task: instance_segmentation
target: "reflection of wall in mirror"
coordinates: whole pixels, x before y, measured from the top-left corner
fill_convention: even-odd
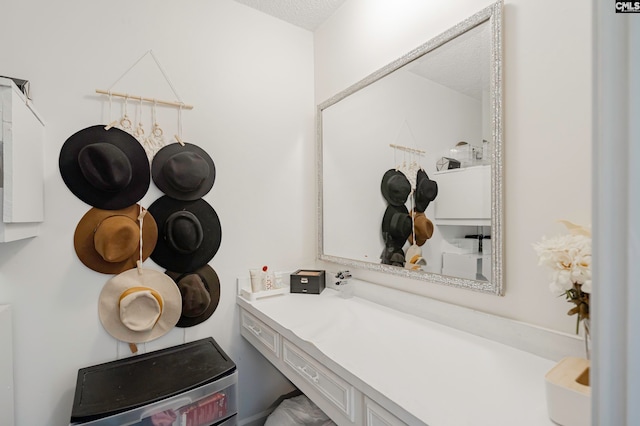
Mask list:
[[[323,111],[323,246],[325,254],[368,262],[379,263],[383,246],[380,228],[386,204],[380,192],[380,183],[384,172],[405,160],[410,161],[410,155],[395,151],[388,145],[392,143],[425,150],[426,155],[417,159],[430,177],[436,170],[435,165],[440,154],[462,139],[481,146],[483,126],[482,102],[407,72],[396,72],[330,106]],[[428,263],[423,270],[440,274],[442,237],[436,228],[432,238],[421,248]],[[433,203],[426,210],[427,217],[434,218]],[[407,126],[410,132],[402,131]]]

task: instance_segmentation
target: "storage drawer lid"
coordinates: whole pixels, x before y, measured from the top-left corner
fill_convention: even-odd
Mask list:
[[[208,338],[149,353],[85,368],[78,370],[78,375],[71,417],[71,422],[86,422],[133,409],[174,396],[233,373],[236,368],[235,364],[218,345],[213,338]]]

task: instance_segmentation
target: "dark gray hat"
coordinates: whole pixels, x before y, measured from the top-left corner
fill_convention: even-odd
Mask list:
[[[383,176],[381,184],[381,191],[384,198],[390,205],[399,206],[405,204],[411,191],[411,184],[404,174],[400,171],[393,169],[389,169]]]
[[[215,166],[213,161],[206,151],[196,145],[188,143],[183,144],[175,143],[166,146],[156,153],[153,159],[151,170],[153,180],[157,187],[168,196],[180,200],[195,200],[202,197],[210,191],[215,180],[216,172]]]
[[[180,201],[167,196],[163,196],[151,204],[148,209],[155,219],[158,227],[158,239],[155,248],[150,257],[155,262],[162,267],[175,272],[188,272],[196,270],[209,262],[216,255],[221,243],[221,225],[216,211],[203,199],[192,201]]]

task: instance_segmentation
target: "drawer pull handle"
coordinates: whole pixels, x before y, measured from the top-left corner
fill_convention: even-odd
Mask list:
[[[255,335],[260,336],[262,332],[262,330],[258,327],[252,326],[254,325],[249,325],[248,327]]]
[[[301,373],[301,374],[305,376],[310,380],[315,383],[318,383],[319,379],[317,372],[313,375],[308,372],[307,369],[308,365],[307,367],[306,365],[302,367],[298,366],[297,368]]]

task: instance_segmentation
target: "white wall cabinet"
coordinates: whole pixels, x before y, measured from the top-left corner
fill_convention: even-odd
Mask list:
[[[39,229],[39,225],[44,219],[44,123],[31,104],[11,79],[0,77],[0,150],[2,159],[0,170],[0,187],[2,210],[2,220],[0,224],[0,242],[12,241],[37,236]]]
[[[432,179],[438,183],[438,195],[434,202],[435,206],[435,223],[441,225],[460,225],[491,226],[491,165],[485,165],[441,171],[433,174]]]

